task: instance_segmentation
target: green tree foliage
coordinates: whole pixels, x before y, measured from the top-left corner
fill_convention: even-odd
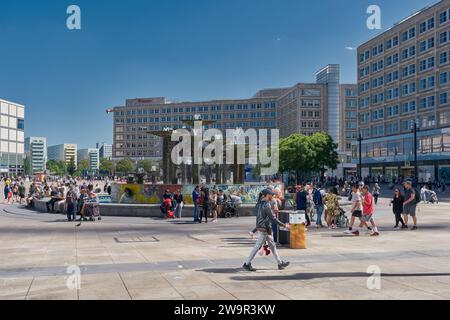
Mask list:
[[[144,170],[147,175],[149,175],[154,172],[155,162],[151,160],[142,160],[139,162],[139,166]]]
[[[47,163],[47,169],[50,173],[55,174],[61,176],[65,175],[67,167],[65,162],[64,161],[60,161],[58,162],[53,160],[49,160]]]
[[[128,158],[126,158],[117,162],[116,169],[117,172],[122,174],[125,175],[127,174],[135,171],[135,162],[132,160]]]
[[[68,163],[67,168],[66,170],[69,175],[72,176],[74,175],[77,169],[77,166],[76,166],[74,158],[72,157],[70,160],[69,165]]]
[[[104,158],[100,159],[100,168],[99,168],[101,172],[108,172],[109,175],[111,175],[114,169],[114,162],[108,159]]]
[[[308,136],[297,134],[292,135],[280,141],[280,171],[283,172],[292,171],[296,172],[297,176],[304,176],[308,173],[314,172],[319,173],[323,176],[324,172],[328,169],[336,169],[339,162],[337,150],[337,146],[332,139],[327,133],[317,133],[311,136]]]

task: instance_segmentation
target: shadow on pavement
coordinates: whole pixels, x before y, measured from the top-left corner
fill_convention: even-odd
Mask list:
[[[209,269],[204,269],[198,270],[196,271],[203,272],[211,273],[224,274],[230,274],[242,272],[245,270],[242,268],[211,268]]]
[[[291,275],[272,275],[256,276],[234,277],[230,278],[233,280],[242,281],[247,281],[251,280],[258,281],[268,281],[291,280],[308,280],[326,278],[357,278],[359,277],[366,278],[372,274],[362,272],[332,273],[328,273],[299,273]],[[424,273],[402,274],[401,273],[395,274],[383,273],[380,277],[443,277],[450,276],[450,273]]]

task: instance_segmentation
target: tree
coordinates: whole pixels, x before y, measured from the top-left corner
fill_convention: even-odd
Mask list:
[[[24,158],[23,167],[24,165],[24,171],[25,175],[30,175],[34,173],[32,172],[31,171],[30,162],[28,158]]]
[[[76,171],[75,175],[80,176],[84,174],[85,173],[90,170],[90,165],[89,160],[85,159],[82,160],[78,162],[78,167]]]
[[[64,161],[60,161],[58,162],[53,160],[49,160],[46,165],[47,167],[47,169],[50,173],[61,176],[65,174],[66,170],[66,164]]]
[[[316,133],[310,137],[312,149],[314,150],[315,155],[315,159],[313,162],[313,171],[321,172],[320,173],[323,182],[324,175],[327,169],[335,170],[339,162],[339,156],[337,151],[338,145],[334,142],[332,138],[329,134],[321,132],[322,133]]]
[[[114,162],[108,159],[104,158],[100,159],[100,164],[99,168],[100,172],[108,172],[108,175],[111,175],[114,169]]]
[[[135,163],[129,158],[125,158],[117,162],[116,169],[116,171],[124,175],[135,171]]]
[[[66,170],[69,175],[72,176],[74,175],[77,169],[74,158],[73,156],[70,160],[69,164],[67,166]]]
[[[302,135],[298,134],[294,134],[280,141],[280,171],[295,171],[297,178],[301,175],[305,178],[305,174],[311,172],[313,166],[313,162],[315,157],[315,153],[311,145],[309,137]]]
[[[146,159],[148,160],[142,160],[139,162],[139,166],[149,175],[155,171],[154,168],[156,165],[154,161],[150,160]]]

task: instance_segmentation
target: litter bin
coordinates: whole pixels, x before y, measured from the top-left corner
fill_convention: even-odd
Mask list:
[[[293,214],[290,214],[290,249],[307,249],[306,238],[306,215],[305,211],[298,211]]]
[[[283,228],[279,228],[278,237],[278,243],[281,245],[289,245],[290,243],[290,234],[289,230]],[[290,222],[290,214],[294,214],[296,212],[294,211],[279,211],[279,220],[282,222],[286,224]]]

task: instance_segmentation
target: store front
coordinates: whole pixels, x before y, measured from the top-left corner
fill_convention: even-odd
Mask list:
[[[399,173],[398,167],[386,167],[385,170],[385,176],[386,182],[391,182],[398,177]]]

